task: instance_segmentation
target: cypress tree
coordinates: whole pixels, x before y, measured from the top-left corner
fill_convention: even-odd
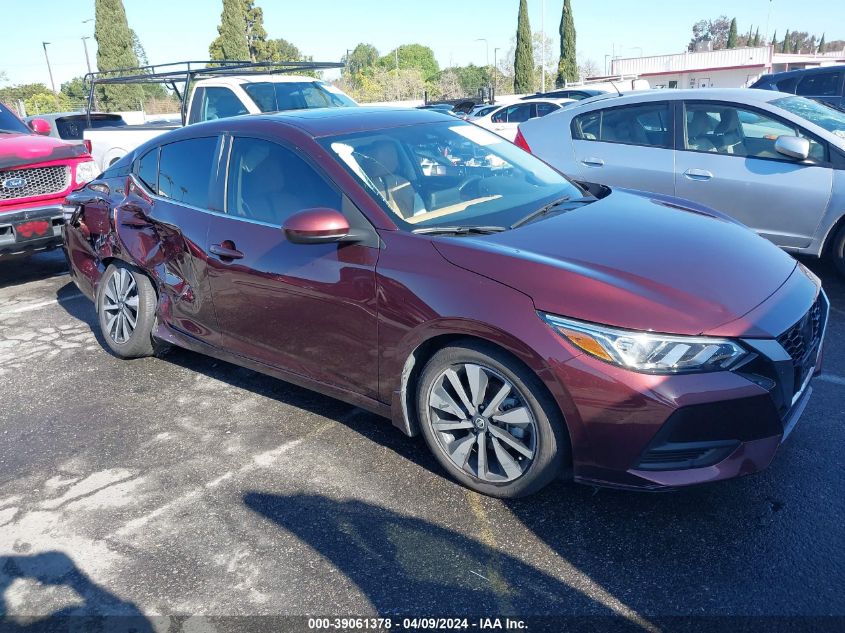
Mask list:
[[[770,43],[774,50],[775,49],[777,45],[777,32],[775,31],[772,39]]]
[[[218,28],[219,36],[209,45],[209,52],[211,59],[216,60],[226,59],[231,60],[250,60],[250,54],[246,32],[247,22],[247,15],[250,8],[245,0],[223,0],[223,6],[220,24]]]
[[[818,53],[824,53],[826,46],[825,35],[824,32],[819,42],[818,49]]]
[[[755,32],[755,33],[752,44],[755,48],[756,47],[760,46],[760,40],[759,27],[758,27]]]
[[[129,28],[122,0],[95,0],[95,40],[97,44],[97,66],[100,71],[137,67],[139,63],[133,48],[132,32]],[[98,103],[101,108],[112,111],[141,109],[144,99],[144,92],[141,85],[111,85],[102,87],[98,93]]]
[[[576,48],[576,33],[570,0],[564,0],[561,20],[559,30],[561,40],[560,45],[560,57],[556,82],[557,87],[562,87],[568,82],[578,81],[579,77]]]
[[[736,17],[731,20],[726,46],[728,49],[737,48],[737,40],[738,38]]]
[[[789,47],[789,36],[790,38],[789,30],[787,30],[787,31],[782,44],[781,53],[785,53],[789,52],[788,45]]]
[[[519,8],[514,61],[514,92],[518,94],[531,93],[534,88],[533,74],[534,76],[533,57],[532,36],[527,9],[527,0],[520,0]]]

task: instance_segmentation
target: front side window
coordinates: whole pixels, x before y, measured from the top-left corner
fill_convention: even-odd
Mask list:
[[[775,143],[780,136],[808,136],[791,123],[770,117],[760,112],[717,103],[692,103],[686,105],[686,122],[685,149],[746,157],[766,158],[782,160],[793,160],[775,151]],[[820,162],[826,159],[826,151],[824,145],[808,135],[811,148],[809,157]]]
[[[260,82],[245,84],[241,86],[262,112],[273,112],[291,110],[317,108],[346,107],[357,106],[355,102],[342,92],[333,86],[315,80],[307,82]]]
[[[539,160],[497,135],[471,124],[460,122],[445,122],[399,127],[326,138],[320,141],[390,215],[401,229],[406,230],[445,226],[490,224],[508,226],[540,206],[563,197],[580,198],[583,193],[563,176]]]
[[[341,195],[331,186],[305,161],[289,150],[275,143],[261,139],[234,137],[230,158],[226,184],[226,212],[233,216],[280,226],[291,215],[307,208],[324,207],[340,210],[341,206]]]
[[[817,101],[801,97],[785,97],[771,101],[771,105],[778,107],[794,115],[801,117],[845,140],[845,112],[836,109]]]
[[[798,95],[815,97],[822,96],[839,96],[842,76],[839,72],[814,73],[806,75],[798,84],[795,93]]]
[[[27,127],[19,118],[10,111],[6,109],[4,105],[0,102],[0,134],[5,133],[32,134],[32,130]]]
[[[201,120],[205,121],[231,117],[246,114],[249,112],[233,91],[228,88],[222,87],[206,87],[203,96]]]
[[[572,124],[573,139],[586,140],[666,148],[671,148],[671,115],[668,102],[659,102],[610,108],[586,113],[574,118]]]
[[[159,163],[159,173],[157,189],[159,195],[183,203],[202,208],[208,208],[210,182],[212,177],[212,168],[215,161],[217,142],[217,137],[204,137],[174,142],[161,147]]]

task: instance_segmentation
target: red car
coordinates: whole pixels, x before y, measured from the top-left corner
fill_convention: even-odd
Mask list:
[[[164,135],[138,148],[67,200],[75,209],[65,229],[65,248],[74,281],[95,302],[104,339],[113,353],[126,359],[153,354],[163,344],[181,346],[304,385],[390,418],[407,435],[421,434],[445,470],[462,483],[485,494],[508,497],[530,494],[564,473],[594,484],[650,489],[681,486],[739,476],[764,468],[799,418],[811,394],[810,379],[820,371],[828,304],[817,277],[778,248],[721,214],[672,198],[573,183],[538,159],[479,127],[434,112],[361,108],[240,117],[200,124]]]
[[[56,247],[61,244],[62,202],[69,192],[95,177],[99,171],[82,143],[68,143],[42,134],[50,134],[49,122],[37,119],[33,121],[33,129],[28,128],[17,116],[0,103],[0,258],[12,255],[26,255]]]

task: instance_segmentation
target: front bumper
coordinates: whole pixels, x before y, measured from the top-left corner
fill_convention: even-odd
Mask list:
[[[582,354],[557,369],[561,383],[567,385],[574,406],[563,413],[576,431],[573,435],[573,474],[576,481],[604,486],[658,490],[721,480],[757,472],[768,466],[778,448],[798,422],[812,394],[811,379],[820,372],[829,303],[821,290],[815,303],[797,323],[775,339],[743,339],[744,344],[756,355],[739,369],[729,372],[664,376],[643,375],[624,370]],[[804,347],[794,345],[795,332],[803,326],[812,336]]]
[[[61,204],[47,205],[11,211],[0,211],[0,257],[5,257],[29,254],[54,248],[62,244],[62,228],[63,220]],[[47,222],[49,226],[46,233],[42,236],[35,235],[31,236],[19,234],[18,227],[29,222]]]

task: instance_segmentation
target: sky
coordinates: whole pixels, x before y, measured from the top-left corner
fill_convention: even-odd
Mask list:
[[[269,36],[286,38],[317,61],[339,61],[343,54],[360,42],[372,43],[384,54],[401,44],[419,43],[431,46],[441,66],[475,64],[493,63],[496,47],[500,58],[510,50],[516,30],[518,0],[490,0],[471,2],[446,0],[256,0],[264,12],[265,27]],[[763,35],[767,24],[781,39],[787,29],[826,35],[826,40],[845,39],[845,0],[571,0],[577,33],[577,53],[604,68],[606,54],[627,57],[683,52],[691,36],[691,27],[696,20],[724,15],[737,18],[740,34],[753,24]],[[0,0],[0,15],[20,14],[26,19],[15,19],[13,28],[5,26],[0,37],[0,69],[9,79],[0,85],[39,82],[50,84],[42,43],[46,41],[56,86],[87,71],[82,36],[93,36],[94,22],[83,22],[94,17],[94,0]],[[137,32],[151,63],[208,59],[208,44],[217,36],[222,0],[124,0],[129,25]],[[553,50],[558,54],[558,30],[563,0],[527,0],[532,31],[540,31],[545,4],[545,33],[554,39]],[[87,41],[92,64],[96,61],[96,45],[93,38]]]

